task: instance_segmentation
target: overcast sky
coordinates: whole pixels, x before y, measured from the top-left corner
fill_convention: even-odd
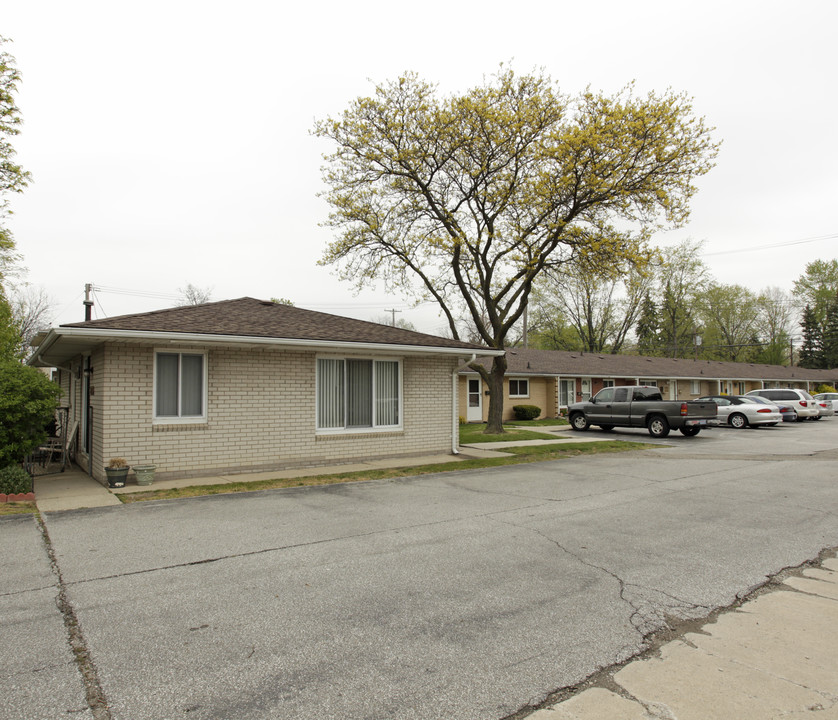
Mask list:
[[[23,75],[18,101],[26,123],[13,145],[35,180],[23,195],[13,197],[12,228],[33,284],[44,286],[56,301],[56,323],[81,321],[84,285],[157,294],[149,298],[102,290],[97,293],[96,318],[170,306],[186,283],[212,289],[212,299],[287,297],[302,307],[371,319],[394,307],[424,332],[439,332],[444,324],[430,305],[418,309],[377,289],[358,295],[317,262],[331,234],[319,225],[327,215],[319,166],[330,145],[309,135],[315,120],[340,113],[354,97],[371,92],[372,85],[411,69],[450,92],[469,89],[508,60],[521,74],[542,66],[568,94],[590,87],[611,93],[634,79],[639,89],[686,91],[723,143],[715,168],[700,180],[689,226],[655,238],[666,246],[688,237],[705,241],[705,259],[717,281],[743,284],[756,291],[773,284],[789,291],[808,261],[838,257],[838,91],[835,34],[838,23],[838,2],[624,2],[451,2],[342,2],[294,3],[198,0],[119,2],[5,0],[0,11],[0,30]]]

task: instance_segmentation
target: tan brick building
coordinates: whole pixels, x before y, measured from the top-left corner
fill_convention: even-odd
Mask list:
[[[541,417],[555,417],[571,403],[587,399],[608,385],[654,385],[660,388],[665,398],[673,400],[688,400],[711,394],[743,394],[751,390],[766,387],[788,387],[812,391],[819,384],[835,384],[838,379],[838,370],[815,370],[793,367],[714,361],[511,348],[506,352],[508,367],[504,382],[504,420],[514,418],[512,407],[517,404],[537,405],[542,411]],[[488,411],[488,390],[476,371],[464,367],[460,372],[458,402],[459,416],[471,422],[487,420]],[[488,369],[491,361],[482,360]]]
[[[29,364],[55,367],[72,423],[78,420],[77,463],[104,484],[104,467],[111,457],[125,457],[130,465],[154,463],[158,477],[181,477],[311,466],[361,459],[453,451],[457,443],[456,385],[458,368],[474,357],[497,352],[471,344],[249,298],[64,325],[52,329],[41,339]]]

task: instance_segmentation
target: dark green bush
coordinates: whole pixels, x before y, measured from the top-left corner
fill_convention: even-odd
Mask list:
[[[0,468],[21,462],[33,449],[43,442],[46,437],[45,427],[54,415],[60,390],[45,374],[32,367],[23,365],[13,360],[0,360]]]
[[[533,405],[515,405],[512,409],[517,420],[532,420],[538,418],[541,413],[541,408]]]
[[[11,465],[6,467],[0,468],[0,493],[8,495],[13,494],[30,492],[32,488],[31,477],[20,465]]]

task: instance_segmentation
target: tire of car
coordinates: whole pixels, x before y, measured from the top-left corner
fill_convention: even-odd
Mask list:
[[[814,421],[817,421],[821,419],[821,416],[819,415],[811,418],[810,419]]]
[[[701,428],[696,426],[691,426],[685,427],[680,428],[680,432],[685,436],[689,437],[694,436],[699,434]]]
[[[570,424],[572,429],[576,431],[584,431],[588,430],[590,426],[587,417],[582,413],[575,413],[570,416]]]
[[[652,437],[659,438],[664,438],[669,435],[670,429],[667,419],[662,415],[651,415],[647,421],[647,430]]]
[[[731,427],[738,429],[746,428],[748,424],[747,418],[741,413],[734,413],[729,417],[728,421]]]

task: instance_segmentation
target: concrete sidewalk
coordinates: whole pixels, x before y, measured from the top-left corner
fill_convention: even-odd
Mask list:
[[[84,508],[120,505],[119,495],[132,493],[206,485],[218,485],[276,479],[287,479],[317,475],[342,473],[391,468],[402,468],[464,461],[469,459],[503,457],[509,454],[502,452],[503,447],[604,441],[612,438],[591,436],[593,437],[573,437],[511,442],[480,443],[461,445],[459,455],[443,454],[404,457],[343,464],[241,474],[225,474],[156,481],[150,486],[140,486],[131,481],[122,488],[106,488],[79,469],[71,469],[64,472],[35,478],[36,506],[43,512],[54,512]]]
[[[787,578],[776,591],[765,593],[731,611],[725,611],[693,633],[663,645],[655,657],[632,661],[617,671],[599,676],[589,688],[562,702],[528,715],[526,720],[768,720],[793,717],[809,717],[815,720],[835,720],[838,716],[838,558],[825,559],[821,568],[807,568],[801,575]]]
[[[141,486],[131,481],[122,488],[107,488],[79,469],[70,469],[62,473],[41,476],[35,478],[35,503],[41,512],[55,512],[77,509],[121,505],[118,495],[157,490],[179,488],[203,485],[217,485],[275,479],[285,479],[325,474],[333,474],[378,469],[411,467],[464,461],[473,458],[504,457],[507,453],[478,446],[462,446],[459,455],[443,454],[405,457],[354,463],[241,474],[215,475],[156,481],[150,486]],[[545,442],[563,442],[558,440]]]

